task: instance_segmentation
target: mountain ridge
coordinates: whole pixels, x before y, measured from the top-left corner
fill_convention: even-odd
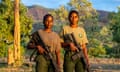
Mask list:
[[[34,5],[32,6],[28,6],[28,10],[27,14],[33,18],[34,22],[41,22],[43,18],[43,16],[49,12],[50,10],[54,10],[52,9],[46,8],[42,6],[38,5]],[[110,12],[108,11],[101,10],[97,10],[98,16],[98,18],[99,22],[106,23],[108,23],[108,16]]]

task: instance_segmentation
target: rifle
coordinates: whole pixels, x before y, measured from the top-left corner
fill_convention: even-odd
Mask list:
[[[73,33],[69,33],[71,34],[67,34],[66,37],[64,37],[67,41],[68,42],[73,42],[74,44],[77,48],[78,49],[75,53],[75,54],[72,55],[71,58],[73,61],[79,58],[80,60],[81,58],[83,65],[84,63],[84,68],[88,71],[86,72],[90,72],[89,65],[88,67],[87,61],[82,50],[81,49],[80,45],[77,41]]]
[[[55,72],[60,72],[60,71],[55,60],[54,60],[52,55],[49,49],[50,47],[51,46],[47,46],[44,42],[40,36],[38,32],[37,31],[34,35],[33,33],[35,43],[36,45],[40,45],[45,49],[45,53],[43,54],[45,57],[45,58],[50,60],[55,70]]]

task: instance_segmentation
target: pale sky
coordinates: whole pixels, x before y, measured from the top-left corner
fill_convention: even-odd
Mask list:
[[[23,3],[27,6],[35,5],[39,5],[43,6],[47,8],[55,8],[53,9],[57,8],[62,5],[66,5],[70,0],[21,0],[22,2]],[[120,6],[120,0],[87,0],[90,1],[92,3],[94,8],[98,10],[112,11],[117,11],[117,7]]]

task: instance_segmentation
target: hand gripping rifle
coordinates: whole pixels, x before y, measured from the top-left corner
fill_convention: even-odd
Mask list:
[[[36,45],[40,45],[45,49],[45,53],[44,54],[45,58],[50,60],[55,70],[55,72],[60,72],[60,70],[57,65],[57,64],[52,55],[49,49],[50,47],[51,46],[47,46],[44,42],[40,36],[38,32],[36,32],[36,34],[34,36],[34,40],[36,44]]]
[[[72,55],[71,58],[73,61],[79,58],[80,60],[81,58],[83,65],[84,63],[84,68],[88,71],[86,72],[90,72],[89,65],[88,67],[87,61],[82,50],[81,49],[80,45],[77,41],[74,35],[74,33],[69,33],[71,34],[67,34],[65,38],[68,42],[69,42],[69,41],[74,43],[74,44],[77,48],[78,50],[75,52],[76,53]]]

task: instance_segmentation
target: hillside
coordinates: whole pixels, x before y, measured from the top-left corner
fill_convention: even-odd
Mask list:
[[[28,9],[28,13],[27,13],[30,17],[31,15],[33,19],[36,23],[36,21],[41,21],[44,15],[48,13],[49,9],[45,8],[41,6],[33,5],[35,6],[29,6]]]
[[[49,12],[49,11],[53,9],[49,9],[41,6],[35,5],[33,6],[29,6],[28,9],[28,15],[32,16],[32,17],[36,23],[36,21],[42,21],[43,16]],[[108,15],[110,12],[105,11],[101,10],[97,10],[99,16],[98,19],[99,17],[99,22],[106,23],[108,22]]]
[[[99,17],[99,21],[104,23],[108,23],[108,16],[110,12],[101,10],[97,10]]]

